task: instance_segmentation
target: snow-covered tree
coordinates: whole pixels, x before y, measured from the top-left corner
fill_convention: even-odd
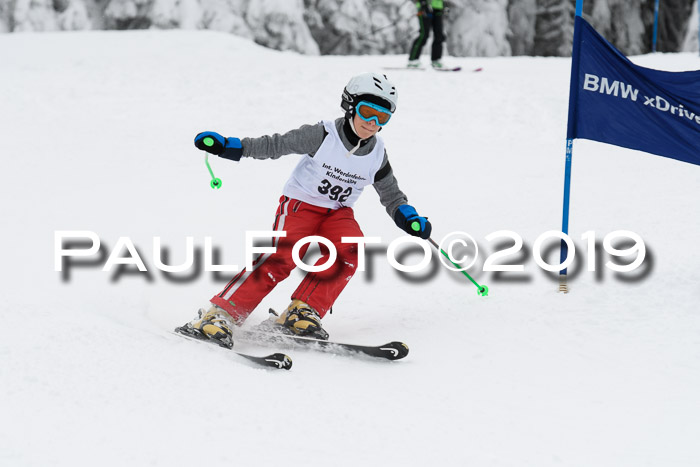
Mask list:
[[[302,53],[316,55],[320,54],[318,44],[314,41],[309,29],[304,20],[302,0],[254,0],[249,3],[245,16],[246,21],[254,35],[254,40],[259,44],[279,50],[293,50]]]
[[[208,29],[232,34],[253,40],[254,34],[250,27],[246,22],[244,18],[248,0],[200,0],[200,4],[202,12],[200,19],[200,27],[204,29]]]
[[[403,53],[407,51],[418,24],[415,19],[416,9],[411,3],[404,0],[348,0],[341,2],[334,0],[305,0],[305,15],[312,34],[319,46],[322,54],[354,54]]]
[[[534,48],[533,51],[534,55],[543,56],[564,56],[571,55],[573,38],[573,32],[574,6],[570,0],[537,0],[537,8],[535,28]]]
[[[107,7],[104,12],[105,26],[109,29],[144,29],[150,27],[152,23],[150,15],[153,0],[110,0]]]
[[[5,33],[13,31],[13,25],[11,21],[12,18],[13,0],[0,0],[0,33]]]
[[[635,55],[651,51],[651,39],[647,34],[644,15],[647,14],[647,21],[653,22],[653,7],[651,3],[642,10],[639,0],[595,0],[590,3],[591,8],[586,8],[585,12],[589,14],[588,19],[597,31],[624,53],[628,55]]]
[[[154,0],[151,7],[151,28],[170,29],[176,28],[185,29],[197,29],[201,23],[201,9],[197,0]]]
[[[507,35],[511,48],[512,55],[530,55],[534,52],[535,32],[535,27],[537,8],[537,0],[510,0],[508,8],[508,16],[510,28]]]
[[[664,0],[660,2],[659,11],[659,18],[657,44],[657,51],[664,52],[673,52],[677,51],[682,47],[688,28],[694,2],[691,0]]]
[[[260,44],[280,50],[291,50],[307,54],[405,54],[419,31],[413,0],[0,0],[0,32],[96,29],[134,29],[157,28],[212,29],[248,38]],[[566,56],[571,53],[575,0],[445,0],[449,7],[445,15],[446,53],[456,56],[540,55]],[[654,0],[584,0],[584,17],[609,41],[628,56],[651,51]],[[659,15],[658,51],[675,51],[688,47],[689,19],[694,12],[693,0],[662,0]]]
[[[92,24],[86,4],[83,0],[61,0],[61,7],[58,9],[57,22],[61,30],[81,30],[92,29]],[[60,2],[54,1],[54,7]]]
[[[686,52],[698,52],[699,48],[699,17],[697,0],[695,0],[692,8],[692,12],[686,34],[680,50]]]
[[[57,12],[53,9],[53,0],[15,0],[14,7],[11,11],[11,23],[13,26],[13,31],[19,32],[42,31],[54,31],[59,29],[57,18]]]
[[[509,0],[454,0],[447,16],[446,26],[447,44],[449,54],[457,56],[494,56],[511,55],[511,48],[507,37],[509,27],[507,9]]]

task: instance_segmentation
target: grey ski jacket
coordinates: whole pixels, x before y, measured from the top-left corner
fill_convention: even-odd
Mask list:
[[[242,156],[257,159],[277,159],[282,156],[290,154],[307,154],[312,158],[321,145],[327,133],[322,122],[312,125],[305,125],[284,134],[267,135],[255,138],[241,138]],[[390,164],[385,150],[384,159],[380,168],[375,177],[373,186],[379,195],[380,202],[385,208],[390,217],[394,220],[394,215],[399,206],[407,203],[407,197],[400,189]],[[376,144],[376,137],[372,137],[366,140],[360,140],[351,128],[346,119],[341,117],[335,120],[335,124],[344,146],[356,156],[361,156],[369,154]]]

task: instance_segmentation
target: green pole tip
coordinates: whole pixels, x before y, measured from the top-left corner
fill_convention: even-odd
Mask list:
[[[484,285],[482,285],[481,288],[478,289],[478,294],[481,296],[488,296],[488,287]]]
[[[203,143],[207,146],[210,147],[214,145],[214,141],[213,138],[209,137],[207,137],[203,139]]]
[[[411,225],[412,230],[418,232],[421,230],[421,227],[419,222],[418,221],[414,221]]]
[[[222,183],[221,179],[217,178],[215,178],[211,180],[210,184],[212,189],[220,189],[222,184]]]

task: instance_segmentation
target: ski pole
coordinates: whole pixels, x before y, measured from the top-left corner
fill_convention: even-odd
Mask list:
[[[212,178],[210,185],[212,189],[220,189],[222,184],[221,179],[215,177],[208,160],[208,153],[205,153],[205,163],[210,174]],[[213,146],[215,142],[213,138],[209,137],[204,137],[203,142],[206,146],[211,147]]]
[[[488,287],[485,285],[481,285],[476,282],[468,273],[452,260],[446,252],[440,248],[438,244],[431,238],[428,238],[428,241],[441,253],[456,267],[477,287],[478,291],[478,295],[483,296],[488,296]],[[420,226],[417,227],[420,229]]]
[[[222,184],[222,182],[220,178],[215,177],[208,160],[208,153],[206,153],[205,156],[205,163],[210,174],[212,178],[210,185],[212,189],[220,189]],[[207,144],[207,140],[205,137],[205,144]]]

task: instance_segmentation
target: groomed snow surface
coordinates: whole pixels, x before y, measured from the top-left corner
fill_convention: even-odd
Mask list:
[[[7,466],[282,466],[664,466],[700,466],[700,286],[699,166],[578,139],[574,145],[570,233],[578,246],[568,295],[558,293],[557,275],[543,271],[532,258],[536,239],[547,231],[560,229],[570,60],[541,58],[446,59],[464,72],[387,71],[400,92],[398,112],[383,132],[396,177],[412,204],[432,221],[436,240],[454,231],[467,231],[480,245],[479,259],[470,272],[491,290],[483,299],[465,277],[440,265],[402,276],[388,264],[385,250],[400,235],[370,187],[354,208],[365,235],[381,237],[364,272],[358,272],[323,323],[333,339],[368,345],[405,340],[411,352],[403,361],[387,362],[238,343],[236,349],[258,355],[285,350],[295,361],[291,372],[255,368],[222,349],[182,339],[170,331],[193,317],[233,274],[202,272],[204,238],[210,236],[219,253],[217,264],[244,264],[245,231],[270,230],[282,186],[300,156],[236,163],[213,157],[210,163],[224,187],[212,191],[203,156],[191,143],[197,131],[214,130],[232,136],[261,136],[340,116],[340,92],[352,74],[405,64],[406,56],[308,57],[272,51],[218,32],[131,32],[0,35],[0,151],[3,161],[0,186],[3,254],[0,341],[0,465]],[[630,230],[643,238],[648,254],[640,269],[618,274],[605,266],[604,236],[616,230]],[[101,239],[102,253],[68,263],[62,273],[54,270],[56,231],[92,231]],[[484,259],[514,242],[485,237],[505,229],[523,237],[523,249],[496,262],[524,265],[524,272],[483,273]],[[148,270],[102,268],[121,236],[130,238]],[[185,262],[187,236],[193,236],[199,268],[167,275],[155,267],[153,239],[160,236],[167,265]],[[643,66],[669,70],[700,69],[699,57],[688,53],[634,57]],[[283,308],[303,274],[296,272],[264,300],[245,325],[261,322],[268,307]],[[583,233],[594,230],[598,257],[595,272],[590,272]],[[558,261],[558,242],[550,237],[543,256],[550,264]],[[418,263],[420,254],[411,251],[402,257],[406,264]],[[125,247],[114,258],[131,256]]]

